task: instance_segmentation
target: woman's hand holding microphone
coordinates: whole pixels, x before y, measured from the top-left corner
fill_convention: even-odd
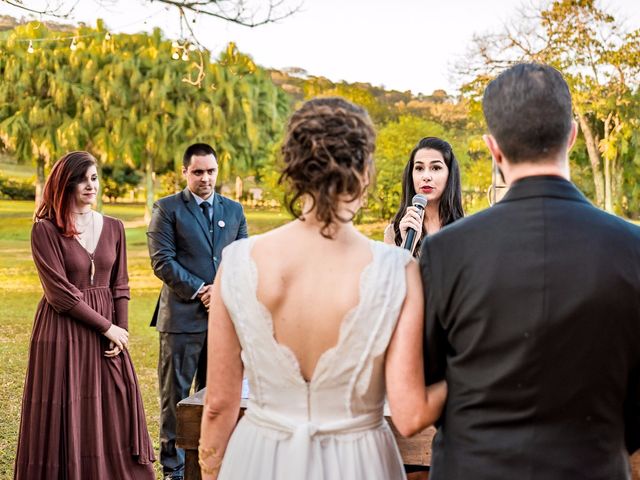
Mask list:
[[[408,206],[405,214],[401,220],[399,224],[399,228],[402,242],[404,244],[407,234],[407,230],[410,228],[417,232],[418,239],[422,236],[423,228],[423,221],[422,212],[418,207],[412,206]]]

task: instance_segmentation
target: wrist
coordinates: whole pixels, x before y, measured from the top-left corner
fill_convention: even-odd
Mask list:
[[[198,463],[200,467],[202,473],[206,475],[213,475],[218,473],[221,467],[222,461],[222,455],[220,455],[215,447],[207,448],[200,445],[198,447]]]

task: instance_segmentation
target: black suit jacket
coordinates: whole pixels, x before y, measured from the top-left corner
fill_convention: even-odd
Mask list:
[[[151,325],[156,325],[158,331],[172,333],[194,333],[207,331],[207,311],[199,298],[191,299],[202,284],[212,284],[222,257],[222,249],[237,239],[247,237],[247,225],[242,206],[238,203],[215,193],[213,204],[213,237],[209,232],[206,219],[191,192],[186,188],[181,192],[158,200],[154,205],[151,220],[147,234],[152,267],[156,276],[164,282]]]
[[[420,261],[425,286],[426,324],[425,365],[428,384],[444,377],[448,381],[449,395],[434,444],[431,480],[533,479],[556,480],[581,479],[617,480],[631,478],[627,454],[640,446],[640,228],[594,208],[571,183],[559,177],[542,176],[525,178],[513,184],[504,199],[493,207],[451,225],[425,240]]]

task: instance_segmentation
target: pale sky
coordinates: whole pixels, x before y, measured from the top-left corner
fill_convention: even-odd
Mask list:
[[[277,23],[253,28],[242,27],[201,15],[193,25],[197,38],[216,55],[230,41],[234,41],[242,52],[251,55],[258,65],[273,68],[300,67],[313,75],[324,76],[333,81],[366,82],[391,89],[429,94],[440,87],[454,94],[457,85],[451,69],[469,48],[473,34],[499,30],[503,23],[513,17],[522,0],[305,0],[301,11]],[[168,38],[180,38],[180,24],[178,12],[156,3],[143,3],[138,0],[79,0],[73,19],[94,25],[97,18],[103,18],[113,31],[131,33],[159,26]],[[640,28],[640,10],[637,0],[605,0],[602,4],[607,5],[616,18],[625,21],[629,28]],[[0,13],[21,17],[26,13],[0,2]],[[27,6],[37,7],[53,1],[25,0]],[[297,5],[296,0],[285,0],[288,5]],[[524,1],[540,3],[535,0]]]

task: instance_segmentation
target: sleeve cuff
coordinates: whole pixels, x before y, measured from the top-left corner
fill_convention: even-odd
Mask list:
[[[203,283],[197,288],[195,292],[190,299],[193,300],[196,298],[199,292],[205,284],[205,282],[201,282]]]
[[[128,305],[129,299],[126,297],[122,297],[114,300],[114,306],[115,314],[114,323],[118,326],[128,331]]]

